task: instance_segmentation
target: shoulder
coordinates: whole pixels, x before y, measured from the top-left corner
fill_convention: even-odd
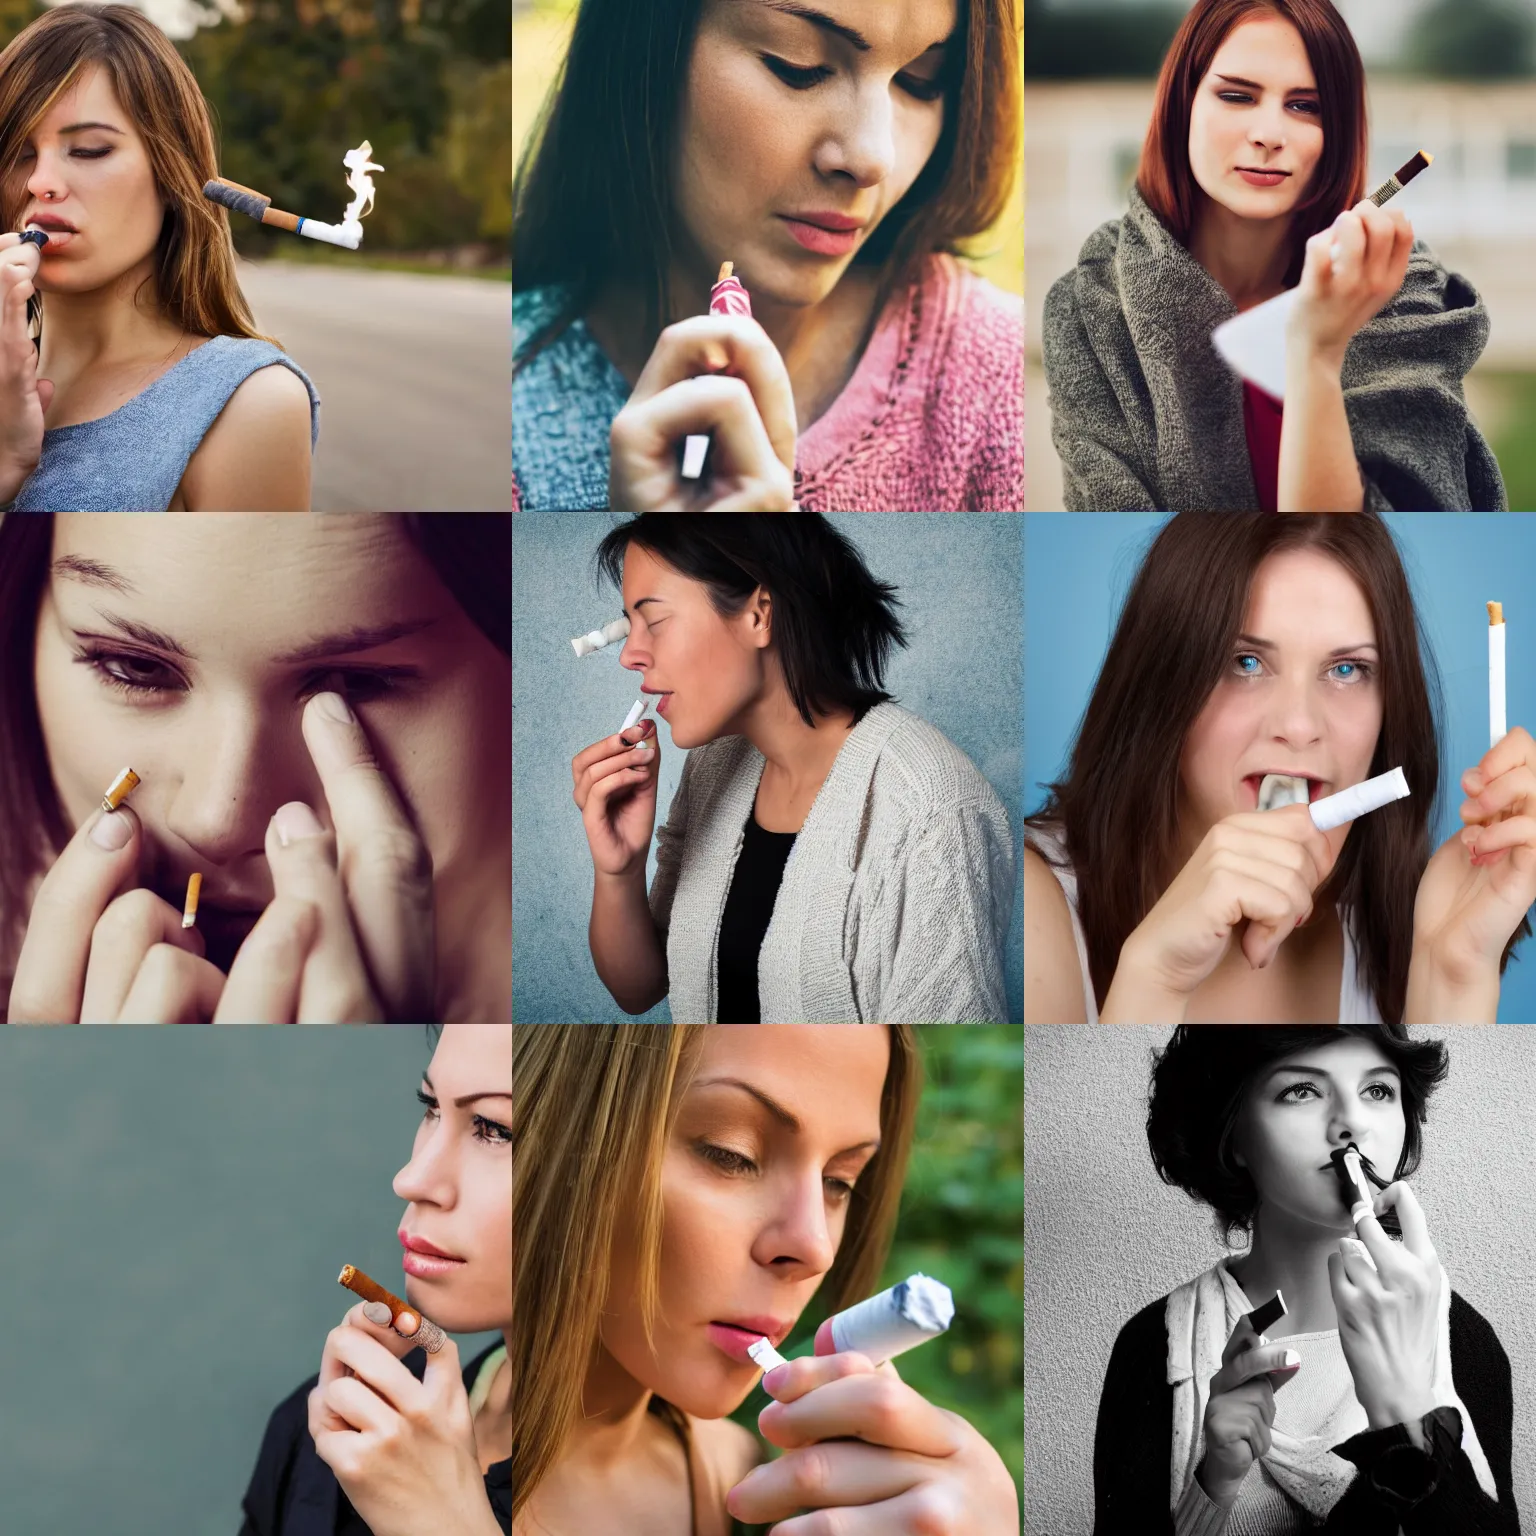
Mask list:
[[[1393,344],[1411,356],[1413,343],[1417,340],[1428,361],[1448,360],[1465,372],[1478,357],[1487,338],[1490,320],[1480,294],[1464,276],[1446,267],[1424,241],[1416,239],[1402,286],[1388,305],[1359,333],[1362,338]]]
[[[1068,898],[1044,857],[1026,840],[1023,855],[1023,884],[1025,951],[1024,1004],[1026,1023],[1074,1024],[1086,1022],[1084,987]]]
[[[766,1458],[762,1443],[749,1430],[729,1419],[700,1419],[689,1416],[694,1442],[706,1471],[712,1481],[724,1491],[728,1491]]]
[[[308,510],[312,444],[310,392],[301,378],[282,362],[258,367],[238,385],[189,461],[178,492],[179,501],[190,510]]]
[[[1154,1372],[1166,1383],[1166,1370],[1168,1338],[1166,1316],[1168,1299],[1165,1295],[1148,1304],[1130,1318],[1120,1329],[1111,1353],[1110,1373],[1130,1373]]]
[[[971,340],[977,349],[996,350],[1000,357],[1022,356],[1025,322],[1023,297],[1006,291],[977,273],[966,262],[947,256],[934,259],[929,269],[924,295],[944,303],[952,316],[951,327],[954,338]]]
[[[945,813],[979,808],[988,814],[1003,816],[1003,808],[992,786],[968,755],[931,723],[896,704],[876,705],[884,717],[882,725],[894,720],[880,749],[872,782],[875,797],[897,802],[909,816],[928,818],[928,824]]]

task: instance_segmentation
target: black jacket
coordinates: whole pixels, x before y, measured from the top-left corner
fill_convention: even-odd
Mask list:
[[[1370,1450],[1377,1438],[1393,1432],[1367,1432],[1346,1442],[1362,1469],[1320,1530],[1340,1536],[1414,1536],[1518,1536],[1520,1527],[1512,1489],[1512,1387],[1509,1361],[1491,1325],[1458,1294],[1452,1293],[1449,1324],[1452,1371],[1457,1392],[1470,1415],[1499,1492],[1497,1506],[1483,1493],[1468,1459],[1458,1447],[1434,1490],[1405,1513],[1388,1508],[1373,1488],[1368,1470]],[[1166,1296],[1143,1309],[1123,1327],[1113,1349],[1101,1397],[1094,1448],[1095,1536],[1173,1536],[1168,1487],[1172,1449],[1172,1389],[1167,1382]]]
[[[307,1424],[307,1399],[319,1376],[312,1376],[276,1409],[269,1420],[255,1469],[243,1501],[244,1521],[240,1536],[373,1536],[340,1487],[332,1470],[318,1457]],[[502,1529],[510,1536],[512,1503],[510,1459],[493,1465],[485,1477],[486,1493]],[[404,1363],[419,1380],[424,1374],[426,1355],[419,1348],[404,1357]],[[480,1366],[496,1346],[492,1346],[464,1368],[465,1389],[470,1391]]]

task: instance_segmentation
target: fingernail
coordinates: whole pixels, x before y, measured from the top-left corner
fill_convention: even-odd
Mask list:
[[[773,1368],[762,1377],[762,1383],[765,1389],[772,1393],[787,1383],[788,1365]]]
[[[335,692],[326,691],[315,695],[317,710],[327,719],[340,724],[355,724],[355,717],[343,697]]]
[[[1478,770],[1474,769],[1468,771],[1464,777],[1464,782],[1470,795],[1474,796],[1481,793],[1484,783],[1483,775]]]
[[[290,802],[279,808],[273,819],[273,823],[283,847],[289,846],[291,841],[323,835],[324,829],[308,805],[302,802]]]
[[[104,813],[90,829],[89,838],[92,843],[107,851],[118,851],[125,847],[131,838],[133,831],[132,823],[127,816],[119,812]]]
[[[362,1310],[365,1318],[376,1325],[386,1327],[390,1324],[392,1315],[390,1309],[386,1304],[378,1302],[370,1302],[365,1304]]]
[[[1291,1368],[1298,1367],[1302,1363],[1299,1355],[1295,1350],[1287,1349],[1284,1355],[1284,1363],[1287,1368]]]

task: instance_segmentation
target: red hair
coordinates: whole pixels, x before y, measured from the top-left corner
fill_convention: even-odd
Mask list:
[[[1191,168],[1188,149],[1193,96],[1211,68],[1215,54],[1233,28],[1251,14],[1269,12],[1291,23],[1301,35],[1317,84],[1324,147],[1307,196],[1292,215],[1293,248],[1288,283],[1298,283],[1307,240],[1364,197],[1368,144],[1363,65],[1353,36],[1331,0],[1196,0],[1173,39],[1159,75],[1153,114],[1139,164],[1136,184],[1147,203],[1183,245],[1190,244],[1200,192]]]

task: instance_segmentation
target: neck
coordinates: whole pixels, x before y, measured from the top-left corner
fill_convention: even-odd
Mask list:
[[[1252,1246],[1247,1254],[1228,1266],[1254,1307],[1260,1306],[1278,1290],[1283,1290],[1288,1313],[1267,1332],[1270,1339],[1326,1331],[1339,1326],[1329,1280],[1328,1257],[1346,1231],[1294,1222],[1261,1206],[1255,1225]]]
[[[1227,292],[1240,311],[1283,291],[1290,260],[1292,231],[1290,218],[1245,219],[1201,193],[1190,245],[1191,253]]]
[[[560,1453],[561,1463],[594,1474],[607,1473],[633,1460],[650,1429],[648,1407],[653,1394],[622,1367],[602,1346],[598,1346],[584,1382],[582,1411]]]
[[[44,318],[39,365],[39,374],[59,381],[101,364],[126,359],[155,348],[172,348],[184,333],[182,327],[163,315],[154,278],[153,257],[149,256],[102,288],[79,293],[49,292],[44,297]]]
[[[767,761],[764,776],[775,791],[794,799],[820,788],[856,723],[850,710],[815,716],[815,726],[808,726],[791,699],[787,688],[780,682],[755,703],[728,733],[744,735]]]

